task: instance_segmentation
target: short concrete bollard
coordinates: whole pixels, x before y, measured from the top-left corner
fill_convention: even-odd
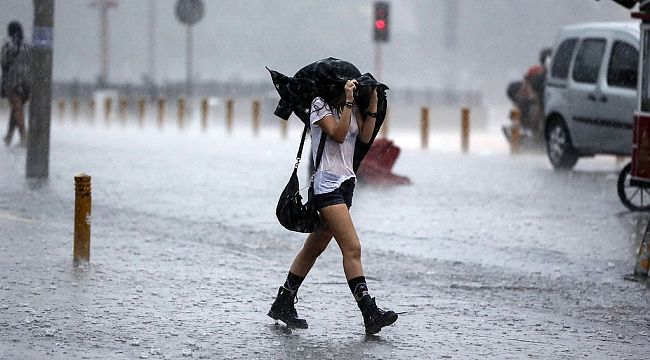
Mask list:
[[[520,152],[521,136],[521,115],[519,110],[515,108],[510,111],[510,118],[512,122],[511,131],[510,147],[510,151],[512,154],[516,154]]]
[[[73,263],[76,265],[90,261],[90,238],[91,216],[91,177],[86,174],[82,173],[74,176],[75,184],[75,204],[74,227],[74,238]]]
[[[233,100],[230,97],[226,102],[226,127],[228,132],[232,131],[233,122],[234,104]]]
[[[258,135],[259,131],[260,123],[260,104],[259,100],[254,100],[252,104],[252,123],[253,131],[254,135]]]
[[[420,124],[421,130],[421,146],[424,150],[428,148],[429,132],[429,108],[427,107],[422,107],[421,110],[421,120]]]
[[[463,153],[467,153],[469,150],[470,125],[470,109],[464,106],[461,111],[461,148]]]

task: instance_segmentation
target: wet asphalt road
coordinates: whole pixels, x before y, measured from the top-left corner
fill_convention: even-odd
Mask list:
[[[290,331],[265,315],[304,236],[284,231],[274,220],[275,201],[289,174],[299,134],[292,130],[289,140],[282,141],[275,127],[254,139],[245,126],[228,135],[217,125],[205,134],[191,127],[179,132],[175,128],[74,124],[69,121],[53,124],[50,178],[44,183],[24,179],[25,151],[17,146],[0,150],[0,359],[140,358],[381,359],[425,358],[462,359],[484,358],[599,359],[643,358],[650,352],[650,319],[647,284],[624,281],[622,277],[632,271],[644,217],[627,213],[616,197],[615,182],[621,164],[608,157],[581,161],[573,173],[553,173],[543,155],[531,154],[513,157],[501,148],[476,149],[466,156],[454,149],[423,151],[406,143],[394,171],[412,177],[413,186],[392,188],[357,186],[352,213],[364,248],[364,264],[371,292],[380,304],[401,313],[397,323],[373,337],[364,336],[362,319],[344,281],[338,248],[332,243],[299,291],[298,312],[309,321],[310,329]],[[83,171],[93,176],[93,201],[91,265],[77,269],[71,266],[74,197],[73,174]]]

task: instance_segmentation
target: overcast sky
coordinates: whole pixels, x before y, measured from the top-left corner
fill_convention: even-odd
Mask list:
[[[384,62],[381,80],[391,85],[441,88],[451,81],[457,87],[489,91],[496,86],[501,94],[505,83],[520,75],[537,60],[539,49],[552,44],[558,30],[562,25],[588,21],[629,21],[629,11],[608,0],[392,0],[391,5],[391,41],[383,47]],[[372,0],[204,0],[206,11],[204,18],[194,29],[195,45],[194,62],[195,76],[202,79],[243,79],[248,80],[269,79],[264,65],[290,75],[307,63],[330,55],[354,62],[362,72],[373,72],[373,44],[371,40]],[[57,0],[55,12],[54,53],[54,79],[94,80],[99,72],[99,11],[89,6],[92,0]],[[147,71],[148,15],[150,0],[119,0],[119,6],[110,12],[110,81],[138,83]],[[155,0],[156,78],[158,82],[183,80],[185,75],[185,28],[174,18],[174,0]],[[30,39],[33,13],[31,0],[0,0],[0,23],[6,33],[6,24],[13,19],[21,20]],[[445,39],[454,33],[451,29],[457,29],[456,50],[445,45]],[[456,18],[449,4],[453,1],[457,3]]]

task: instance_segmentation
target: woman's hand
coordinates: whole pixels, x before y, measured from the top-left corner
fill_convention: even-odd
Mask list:
[[[354,92],[358,83],[356,80],[352,79],[353,80],[348,80],[345,85],[346,101],[351,102],[355,101],[354,100]]]

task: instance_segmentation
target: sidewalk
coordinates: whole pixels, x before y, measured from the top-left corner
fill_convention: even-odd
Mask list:
[[[364,264],[372,294],[384,305],[401,313],[398,322],[375,337],[364,336],[362,320],[343,277],[338,249],[332,243],[301,288],[297,309],[309,322],[309,329],[290,331],[265,315],[303,237],[284,231],[273,222],[271,204],[291,166],[276,165],[278,153],[293,154],[294,141],[257,143],[247,138],[146,133],[116,129],[59,127],[53,133],[50,181],[41,185],[24,180],[24,155],[19,148],[0,149],[0,295],[0,359],[134,358],[325,359],[399,359],[406,358],[505,359],[640,358],[649,354],[650,314],[646,284],[623,281],[621,275],[630,272],[634,243],[620,245],[627,250],[613,255],[606,242],[593,234],[621,231],[630,215],[618,215],[609,187],[609,165],[596,164],[565,178],[548,180],[583,186],[590,194],[561,202],[540,199],[536,210],[517,210],[517,192],[532,191],[526,184],[512,196],[499,180],[465,185],[477,162],[484,166],[484,177],[491,178],[513,161],[525,177],[518,182],[534,181],[529,174],[544,174],[537,157],[512,160],[506,155],[460,157],[455,154],[437,154],[435,162],[428,162],[432,155],[417,151],[403,153],[397,172],[411,175],[416,184],[403,190],[359,188],[353,208],[364,246]],[[72,269],[73,174],[84,170],[93,176],[93,205],[91,266]],[[580,240],[572,232],[538,229],[541,238],[528,238],[544,220],[564,226],[563,208],[574,213],[575,232],[593,236],[589,259],[578,259],[584,249],[559,251],[562,242]],[[475,201],[511,211],[521,226],[511,226],[482,207],[463,215],[466,203]],[[430,190],[441,191],[403,205],[392,198]],[[490,257],[527,255],[520,263],[531,262],[530,268]],[[460,256],[451,244],[488,255]],[[384,213],[367,210],[378,202],[394,207]],[[188,142],[171,145],[157,138],[183,138]],[[462,174],[463,184],[450,190],[454,174]],[[396,214],[393,224],[380,221],[389,213]],[[561,238],[547,244],[539,242],[550,235]],[[582,221],[589,218],[601,221],[600,225]],[[429,168],[416,169],[413,164],[425,164]],[[531,225],[523,221],[538,214]],[[592,201],[604,204],[594,211]],[[418,176],[431,171],[438,176]],[[250,169],[243,178],[240,169]],[[449,175],[437,171],[447,167]],[[559,218],[545,220],[552,213]]]

